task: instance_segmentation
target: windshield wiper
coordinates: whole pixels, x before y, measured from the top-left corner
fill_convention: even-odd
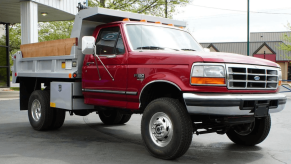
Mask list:
[[[167,49],[171,49],[176,51],[180,51],[177,49],[169,48],[169,47],[165,47],[151,46],[145,46],[143,47],[137,47],[137,49],[153,50],[165,50],[167,48]]]
[[[191,49],[182,49],[180,50],[187,51],[195,51],[197,50]]]

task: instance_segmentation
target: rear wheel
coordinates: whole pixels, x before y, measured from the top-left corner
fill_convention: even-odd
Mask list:
[[[130,119],[132,115],[133,114],[125,114],[121,117],[123,118],[117,123],[119,124],[123,124],[127,123]]]
[[[49,129],[53,130],[60,129],[58,128],[62,127],[63,124],[65,119],[66,113],[66,111],[62,109],[55,109],[51,108],[52,111],[53,109],[54,115],[52,124]]]
[[[141,123],[141,132],[143,141],[148,151],[154,156],[158,158],[167,159],[174,159],[179,157],[186,153],[191,143],[192,139],[192,135],[193,131],[192,122],[184,106],[177,100],[170,98],[160,98],[151,102],[146,108],[143,115]]]
[[[49,129],[52,124],[54,115],[53,110],[50,109],[49,100],[50,102],[49,94],[45,91],[39,90],[35,90],[30,96],[28,106],[28,115],[31,126],[36,130],[40,131]]]
[[[269,133],[271,126],[271,119],[269,114],[267,117],[261,118],[256,118],[254,123],[238,125],[235,126],[226,133],[230,140],[237,144],[251,146],[258,144],[265,140]]]
[[[103,111],[99,111],[98,114],[99,112],[99,117],[104,124],[111,125],[120,123],[120,120],[121,122],[123,116],[119,111],[115,110],[105,110]]]

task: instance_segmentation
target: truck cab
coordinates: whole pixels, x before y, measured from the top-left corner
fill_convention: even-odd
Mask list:
[[[278,93],[278,89],[281,83],[281,70],[279,64],[266,60],[237,54],[205,52],[190,33],[184,30],[185,22],[99,8],[90,8],[79,12],[76,18],[70,41],[59,41],[24,45],[22,51],[17,53],[14,58],[13,81],[20,83],[20,110],[28,110],[30,123],[35,130],[51,130],[60,128],[64,121],[66,112],[81,116],[85,116],[93,112],[97,112],[102,122],[109,125],[124,124],[130,120],[132,114],[143,114],[141,122],[141,135],[147,149],[153,156],[164,159],[174,159],[183,155],[188,149],[191,143],[193,133],[198,135],[209,133],[226,134],[234,143],[244,145],[256,145],[263,141],[268,135],[271,125],[270,113],[281,112],[286,104],[286,97]],[[41,53],[40,44],[46,49],[49,44],[60,45],[64,44],[66,48],[71,50],[69,55],[52,55],[61,52],[63,46],[58,47],[51,53]],[[39,89],[42,82],[47,87],[43,90]]]

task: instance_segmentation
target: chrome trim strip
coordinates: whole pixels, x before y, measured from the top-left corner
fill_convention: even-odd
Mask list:
[[[188,106],[186,101],[192,100],[203,101],[201,100],[208,101],[213,100],[224,101],[245,100],[275,100],[286,99],[286,96],[282,94],[277,93],[271,94],[220,94],[200,93],[183,93],[183,96],[188,112],[192,114],[197,114],[218,115],[253,115],[253,113],[249,113],[252,111],[250,110],[240,110],[239,106],[226,106],[222,107],[204,106]],[[274,113],[279,112],[283,110],[285,106],[285,104],[279,104],[277,108],[269,110],[269,113]]]
[[[105,93],[120,94],[125,94],[125,91],[120,91],[106,90],[102,90],[88,89],[82,89],[83,92],[90,92]]]
[[[250,110],[240,110],[238,106],[224,107],[214,107],[196,106],[187,106],[187,109],[190,114],[196,114],[213,115],[237,115],[235,116],[242,115],[254,115],[254,113],[249,113],[252,111]],[[279,112],[283,110],[285,106],[285,104],[281,104],[283,105],[277,105],[279,106],[275,109],[269,109],[269,113],[275,113]]]
[[[230,94],[212,93],[214,94],[208,93],[183,93],[183,98],[186,99],[206,100],[211,100],[209,99],[218,100],[243,100],[241,99],[248,100],[264,100],[266,99],[271,100],[282,99],[286,99],[286,96],[283,94],[278,93],[264,94]]]
[[[126,91],[126,94],[129,95],[137,95],[137,92]]]
[[[240,110],[238,106],[224,107],[215,107],[197,106],[187,106],[188,113],[193,114],[213,115],[231,115],[235,116],[242,115],[254,115],[254,113],[250,113],[251,110]]]
[[[181,92],[181,88],[176,84],[170,81],[164,80],[155,80],[153,81],[152,81],[148,83],[145,85],[144,86],[141,91],[139,97],[139,102],[141,103],[140,99],[143,91],[148,85],[156,82],[165,82],[173,85],[179,89]]]
[[[137,95],[137,92],[125,91],[121,91],[107,90],[103,90],[89,89],[82,89],[83,92],[90,92],[105,93],[120,94],[133,95]]]

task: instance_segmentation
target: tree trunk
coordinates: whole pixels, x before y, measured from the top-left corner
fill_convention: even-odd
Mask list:
[[[107,0],[100,0],[101,7],[105,8],[105,1]]]
[[[165,18],[167,18],[167,14],[168,14],[167,12],[168,8],[167,10],[168,4],[167,0],[165,0]]]

